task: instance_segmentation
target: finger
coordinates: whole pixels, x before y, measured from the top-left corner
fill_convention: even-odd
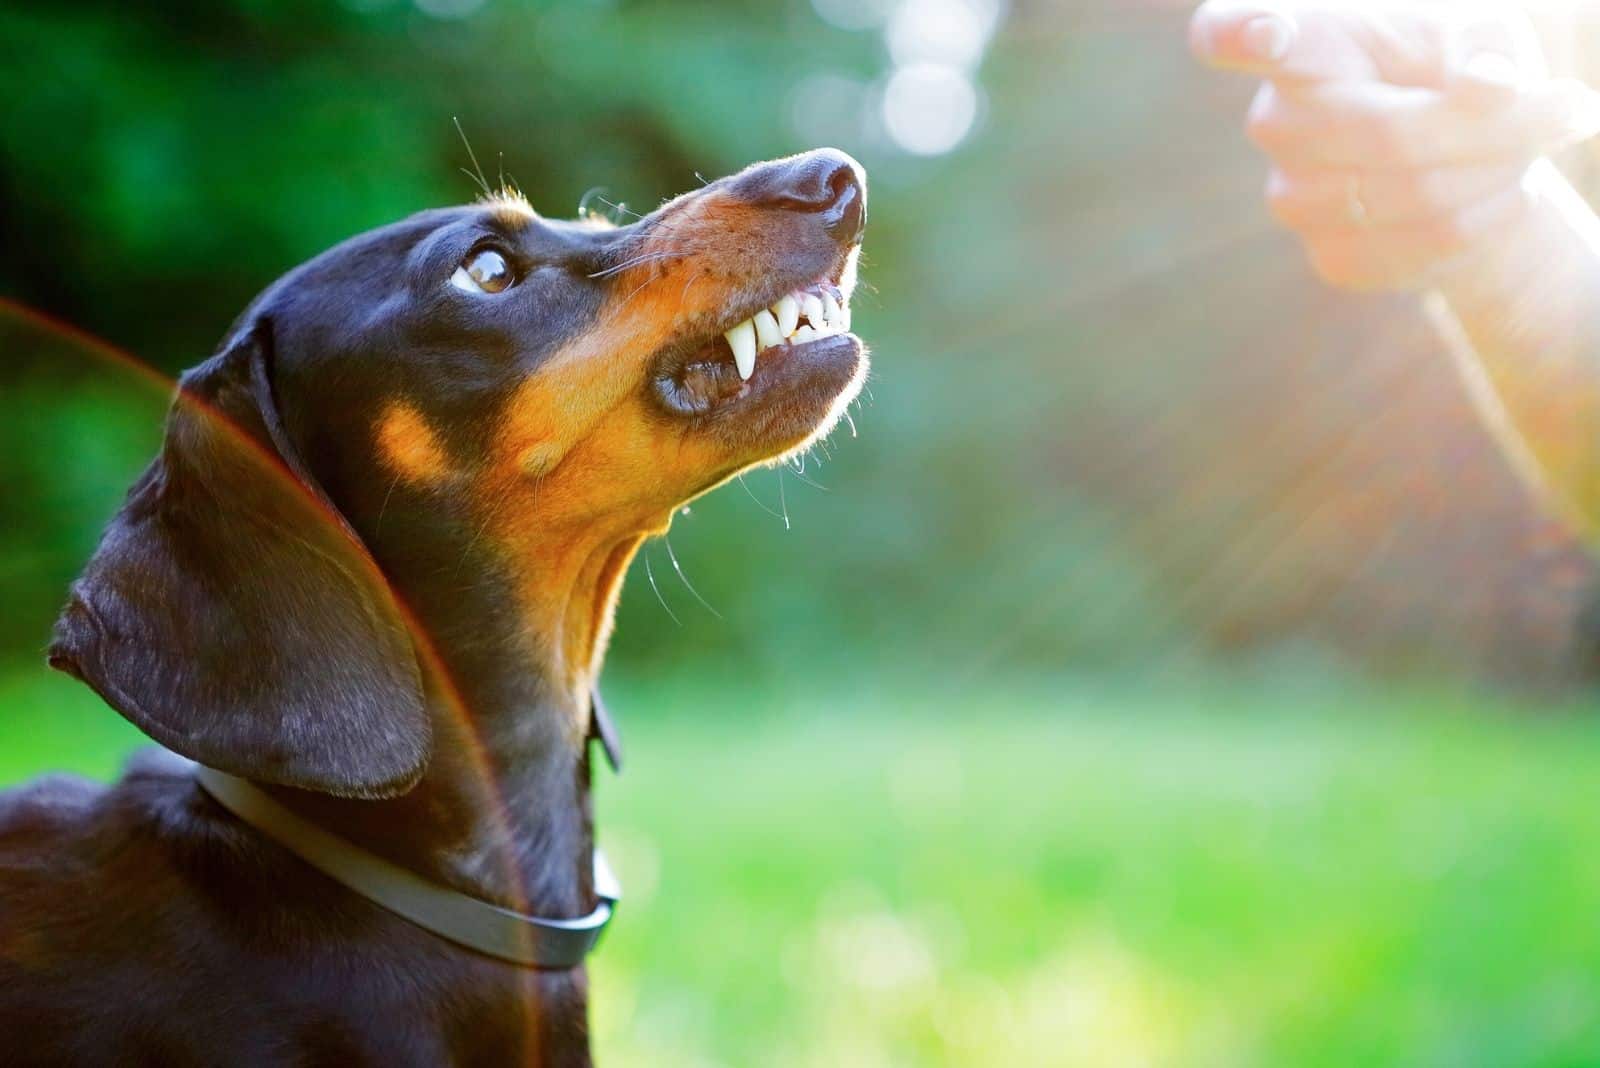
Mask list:
[[[1293,46],[1297,35],[1296,22],[1284,7],[1270,2],[1247,2],[1243,0],[1208,0],[1196,12],[1190,22],[1189,37],[1191,50],[1198,60],[1216,68],[1271,77]]]
[[[1513,102],[1486,116],[1456,107],[1448,95],[1434,90],[1366,83],[1328,84],[1293,90],[1265,86],[1252,107],[1246,130],[1253,141],[1279,164],[1304,169],[1319,166],[1381,170],[1447,166],[1481,162],[1527,160],[1559,150],[1600,132],[1600,95],[1574,81],[1547,82],[1519,94]]]
[[[1430,220],[1449,217],[1518,186],[1527,164],[1511,164],[1476,164],[1411,172],[1397,171],[1369,172],[1338,170],[1289,171],[1276,166],[1269,176],[1266,196],[1270,212],[1280,224],[1295,231],[1334,228],[1360,221],[1369,226],[1383,227],[1425,223]]]
[[[1211,0],[1198,9],[1190,23],[1190,48],[1200,61],[1221,69],[1258,76],[1288,85],[1357,80],[1383,81],[1442,88],[1446,68],[1444,34],[1447,23],[1437,18],[1358,7],[1342,8],[1329,4],[1294,3],[1286,0]]]
[[[1304,236],[1307,254],[1317,275],[1333,286],[1358,291],[1371,291],[1422,288],[1481,250],[1494,247],[1496,236],[1518,219],[1527,206],[1527,194],[1519,187],[1448,217],[1420,226],[1355,228],[1347,226],[1309,232]]]
[[[1456,104],[1472,111],[1485,112],[1495,110],[1513,101],[1526,87],[1549,78],[1548,65],[1532,19],[1524,11],[1499,7],[1477,17],[1470,16],[1449,36],[1447,64],[1450,74],[1446,83]]]

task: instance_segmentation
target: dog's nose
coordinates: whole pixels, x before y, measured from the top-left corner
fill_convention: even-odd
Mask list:
[[[849,155],[837,149],[825,148],[760,165],[738,177],[737,190],[742,198],[757,206],[819,214],[828,232],[842,244],[853,244],[863,231],[866,220],[866,178],[862,166]]]

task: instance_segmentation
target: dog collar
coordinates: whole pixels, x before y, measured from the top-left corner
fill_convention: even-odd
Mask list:
[[[235,816],[352,891],[408,921],[443,938],[486,955],[523,966],[544,969],[565,969],[579,966],[596,944],[612,916],[621,889],[602,852],[595,848],[593,884],[599,903],[590,914],[568,920],[529,916],[435,884],[303,819],[250,782],[198,764],[194,776],[207,793]]]

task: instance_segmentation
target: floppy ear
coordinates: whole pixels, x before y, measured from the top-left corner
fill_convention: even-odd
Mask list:
[[[78,582],[57,624],[49,662],[89,683],[106,701],[157,741],[201,763],[239,776],[344,796],[373,798],[398,795],[414,785],[429,758],[431,734],[413,642],[395,599],[368,551],[310,474],[286,436],[272,393],[270,324],[262,321],[182,378],[168,420],[163,452],[136,483]]]

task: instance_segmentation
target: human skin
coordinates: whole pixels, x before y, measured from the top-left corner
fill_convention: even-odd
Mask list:
[[[1191,21],[1191,47],[1202,63],[1262,80],[1245,128],[1271,163],[1265,199],[1274,219],[1298,236],[1317,275],[1332,285],[1360,292],[1413,291],[1426,294],[1481,412],[1517,467],[1595,543],[1600,543],[1600,221],[1548,158],[1600,130],[1600,95],[1578,81],[1552,78],[1532,25],[1518,9],[1505,4],[1209,1]]]

